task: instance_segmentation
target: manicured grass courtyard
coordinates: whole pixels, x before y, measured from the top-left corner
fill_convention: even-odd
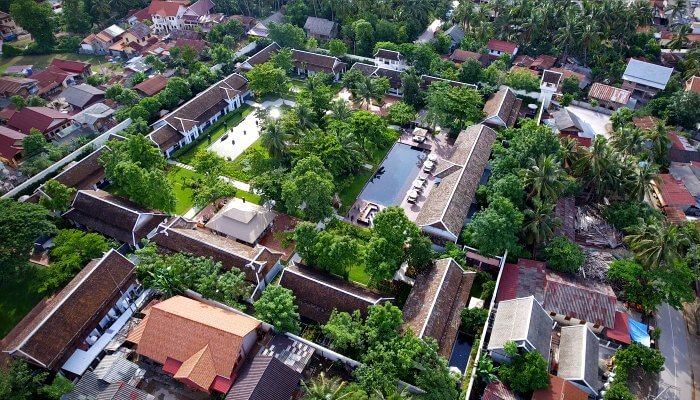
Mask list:
[[[175,213],[181,215],[185,214],[194,206],[193,197],[194,191],[190,188],[185,186],[185,182],[189,179],[196,179],[198,176],[196,172],[192,171],[172,165],[168,165],[167,176],[173,187],[176,198],[176,204]]]
[[[262,145],[260,137],[258,139],[234,160],[226,163],[224,170],[224,174],[230,178],[245,182],[249,182],[253,178],[247,170],[247,162],[253,153],[260,151],[267,157],[269,157],[266,149]]]
[[[41,275],[37,267],[32,264],[27,265],[28,270],[20,276],[16,278],[7,278],[6,281],[0,282],[0,337],[4,337],[45,295],[38,293],[38,288],[41,283]]]

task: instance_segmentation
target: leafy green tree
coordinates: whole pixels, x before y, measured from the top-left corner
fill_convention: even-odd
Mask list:
[[[50,4],[45,2],[39,4],[33,0],[14,0],[10,6],[10,14],[16,23],[31,34],[32,37],[41,50],[49,50],[55,45],[56,41],[54,34],[56,26],[54,14]]]
[[[73,188],[68,187],[54,179],[51,179],[45,183],[42,190],[45,195],[41,197],[39,203],[47,209],[52,211],[63,212],[67,210],[73,195],[77,191]]]
[[[415,120],[416,116],[416,112],[414,108],[410,105],[401,101],[391,105],[388,110],[388,117],[391,123],[397,125],[401,126],[406,125],[410,122]]]
[[[499,197],[499,196],[510,200],[512,204],[521,210],[525,210],[525,192],[523,180],[518,175],[512,174],[508,174],[499,179],[491,180],[489,181],[488,192],[489,203],[494,198]]]
[[[273,325],[278,331],[295,333],[299,332],[299,316],[295,302],[295,297],[292,291],[281,286],[277,285],[269,285],[262,293],[261,297],[254,304],[257,317]]]
[[[472,220],[463,233],[463,240],[467,243],[479,249],[482,253],[490,255],[502,255],[507,250],[509,255],[516,256],[522,252],[522,247],[518,240],[518,235],[521,230],[524,218],[523,214],[507,199],[502,197],[495,197],[490,202],[489,206],[483,210],[476,213]]]
[[[689,91],[680,91],[673,94],[670,99],[670,103],[668,109],[669,120],[673,123],[677,124],[687,129],[695,129],[696,124],[700,122],[700,94]]]
[[[15,109],[19,111],[27,106],[26,101],[23,97],[18,95],[15,95],[10,97],[10,102]]]
[[[476,90],[466,86],[454,87],[445,82],[435,82],[430,85],[426,98],[428,112],[427,117],[428,121],[432,124],[451,129],[454,136],[461,130],[472,124],[477,123],[483,118],[483,99]]]
[[[308,265],[315,265],[314,252],[314,247],[317,241],[318,231],[315,224],[305,221],[301,221],[296,227],[294,233],[294,239],[296,243],[295,250]]]
[[[72,381],[66,378],[61,375],[57,374],[50,385],[45,385],[39,388],[38,392],[43,397],[49,400],[60,400],[62,396],[72,391],[74,387]]]
[[[23,139],[23,148],[25,157],[27,157],[38,154],[44,152],[48,148],[49,144],[42,133],[38,130],[34,128],[30,128],[30,134]]]
[[[517,392],[522,393],[529,393],[539,389],[544,389],[548,387],[550,383],[550,379],[548,371],[547,362],[537,351],[531,351],[524,354],[519,354],[514,342],[508,342],[504,348],[511,360],[510,364],[504,364],[499,367],[498,372],[499,377],[508,387]]]
[[[439,31],[434,37],[431,42],[432,45],[435,51],[440,54],[447,54],[450,52],[451,42],[451,38],[447,35]]]
[[[44,207],[31,203],[22,203],[9,199],[0,199],[0,279],[5,279],[20,271],[28,259],[35,241],[42,236],[49,235],[56,231],[55,225],[51,221],[49,212]]]
[[[32,370],[24,360],[14,360],[9,367],[9,368],[0,372],[0,398],[12,400],[28,400],[36,398],[36,392],[48,376],[48,372],[39,372]]]
[[[385,342],[397,337],[403,323],[401,309],[386,301],[383,305],[375,305],[368,308],[368,314],[365,323],[365,334],[369,342],[381,341]]]
[[[377,148],[387,140],[387,125],[386,120],[371,112],[362,110],[353,113],[348,121],[349,129],[355,139],[359,144],[362,151],[368,159],[371,157],[371,151]]]
[[[614,382],[609,388],[606,392],[603,397],[604,400],[635,400],[636,396],[632,393],[624,382]]]
[[[578,245],[574,244],[568,239],[564,237],[557,237],[548,242],[544,249],[544,254],[547,260],[549,267],[557,271],[573,273],[578,271],[585,261],[585,255]]]
[[[358,254],[360,251],[360,247],[356,240],[346,235],[337,235],[322,230],[318,235],[313,249],[314,259],[317,266],[328,271],[342,276],[347,279],[351,267],[358,262]]]
[[[135,86],[139,84],[146,80],[147,78],[146,74],[143,72],[135,72],[135,73],[131,75],[130,79],[132,87],[133,86]]]
[[[90,13],[93,19],[94,24],[99,26],[104,24],[110,18],[112,10],[109,0],[91,0]],[[115,6],[119,6],[120,2],[116,2]],[[128,1],[123,2],[128,4]]]
[[[403,101],[408,104],[418,109],[423,103],[423,92],[420,86],[421,83],[420,76],[416,74],[415,70],[411,68],[411,69],[402,72],[400,76],[404,95]]]
[[[363,19],[359,19],[352,23],[352,27],[354,42],[354,53],[364,56],[372,56],[371,52],[374,46],[375,41],[374,36],[374,29],[371,23]]]
[[[283,95],[288,89],[288,79],[285,70],[276,66],[271,62],[261,64],[257,65],[250,71],[246,75],[249,81],[249,88],[259,96],[263,96],[267,94],[276,94]]]
[[[334,308],[327,323],[322,326],[323,333],[332,340],[332,347],[341,351],[348,349],[355,349],[359,348],[362,337],[363,322],[359,310],[355,310],[352,314],[345,312],[339,312]]]
[[[331,55],[336,56],[341,56],[345,55],[348,51],[348,47],[347,46],[342,40],[335,38],[331,39],[328,43],[328,48]]]
[[[269,38],[283,48],[299,49],[301,50],[305,49],[306,35],[303,29],[288,23],[278,24],[271,23],[268,27]]]
[[[470,59],[463,63],[460,68],[459,73],[459,80],[471,84],[476,84],[480,82],[483,67],[481,63],[476,60]]]
[[[556,202],[563,192],[566,175],[554,155],[542,156],[536,160],[530,160],[531,166],[522,172],[523,177],[523,181],[528,192],[528,199],[534,199],[545,202]]]
[[[625,241],[635,255],[636,259],[640,261],[646,268],[650,269],[662,267],[671,267],[682,255],[683,248],[688,245],[688,239],[679,226],[662,223],[654,223],[648,222],[633,227],[630,229],[630,234],[625,237]]]
[[[51,293],[65,286],[85,265],[90,260],[101,257],[109,248],[106,240],[102,235],[95,233],[86,233],[82,231],[70,229],[60,230],[54,240],[54,246],[51,250],[51,254],[52,263],[48,268],[41,270],[43,277],[39,292],[44,293]]]
[[[282,197],[289,212],[301,214],[312,221],[319,221],[330,216],[333,212],[332,199],[335,188],[332,176],[318,157],[312,155],[298,161],[291,171],[289,179],[282,184]]]
[[[476,334],[480,332],[484,325],[488,317],[488,309],[480,308],[464,308],[461,313],[461,329],[464,329],[465,332],[471,334]]]
[[[205,297],[219,301],[233,307],[242,308],[240,300],[250,297],[252,290],[252,285],[246,281],[246,276],[244,272],[238,269],[233,268],[220,275],[218,270],[210,274],[202,276],[196,284],[194,289]]]
[[[430,44],[423,44],[415,46],[411,55],[408,60],[413,62],[411,63],[415,69],[416,73],[420,75],[424,74],[428,74],[432,65],[437,61],[439,61],[439,56]]]
[[[226,36],[232,37],[237,40],[241,38],[244,33],[244,28],[242,24],[238,20],[234,18],[230,18],[229,20],[223,23],[218,24],[214,24],[207,35],[207,40],[213,43],[223,43]]]
[[[280,68],[286,72],[291,70],[294,66],[293,62],[292,53],[289,48],[283,48],[278,51],[272,55],[270,60],[275,67]]]
[[[575,97],[579,97],[581,92],[579,85],[579,81],[577,77],[574,76],[570,76],[562,80],[562,93],[571,95]],[[624,107],[619,110],[625,109],[630,110],[628,108]]]
[[[630,227],[638,224],[642,221],[654,222],[659,223],[663,219],[663,215],[657,210],[653,208],[644,202],[629,201],[615,203],[607,207],[603,211],[603,215],[607,221],[613,225],[618,230],[628,233]]]
[[[539,91],[540,85],[540,80],[538,76],[524,70],[516,70],[506,75],[505,80],[505,84],[516,90],[535,91]]]

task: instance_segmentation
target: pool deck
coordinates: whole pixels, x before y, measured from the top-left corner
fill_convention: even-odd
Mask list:
[[[454,141],[446,137],[446,135],[440,135],[436,137],[429,135],[424,143],[417,143],[412,141],[411,131],[404,131],[398,140],[399,143],[421,148],[437,155],[439,159],[445,159],[450,157],[454,151],[452,144]],[[420,170],[418,177],[426,177],[426,183],[415,203],[408,203],[406,194],[405,193],[399,206],[403,209],[410,220],[415,221],[430,192],[435,184],[435,176],[431,173],[427,173]],[[359,215],[370,202],[358,197],[348,213],[347,218],[349,222],[365,227],[368,225],[357,221]],[[380,210],[385,207],[378,204]]]

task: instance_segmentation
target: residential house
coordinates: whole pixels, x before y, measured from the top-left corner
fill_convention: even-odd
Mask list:
[[[587,325],[579,325],[577,326],[566,326],[561,328],[561,334],[559,348],[556,356],[557,362],[557,376],[571,382],[579,388],[584,390],[592,397],[597,397],[602,384],[599,378],[599,339]]]
[[[270,229],[277,213],[267,206],[258,205],[245,200],[234,197],[226,200],[222,208],[206,222],[205,226],[209,229],[222,235],[252,246],[256,244],[261,237]]]
[[[459,47],[464,36],[464,32],[460,26],[456,24],[444,31],[444,34],[450,38],[451,43],[450,50],[453,50]]]
[[[501,58],[505,54],[507,54],[511,60],[515,56],[519,49],[518,45],[514,43],[510,42],[492,39],[487,43],[488,54],[490,59],[493,60]]]
[[[153,76],[134,86],[134,90],[146,97],[150,97],[156,95],[167,87],[168,79],[165,75],[158,74]]]
[[[264,22],[260,21],[262,22],[257,22],[253,27],[246,32],[247,36],[255,38],[267,38],[269,34],[267,26]]]
[[[399,70],[391,68],[379,67],[373,65],[357,62],[350,68],[359,71],[365,76],[375,78],[383,77],[388,79],[389,83],[389,88],[387,92],[388,95],[399,97],[403,97],[403,87],[401,79],[401,73]]]
[[[524,297],[533,296],[557,323],[564,326],[586,324],[596,333],[602,332],[604,328],[615,329],[615,310],[617,299],[612,289],[609,285],[590,280],[580,279],[572,275],[562,274],[546,269],[544,262],[523,259],[519,259],[517,264],[505,263],[496,295],[497,302]]]
[[[560,91],[560,83],[562,80],[562,73],[550,70],[545,70],[542,75],[540,83],[540,94],[539,99],[542,104],[543,109],[547,110],[549,107],[552,99],[554,95]]]
[[[339,81],[348,66],[336,57],[319,54],[301,50],[292,49],[293,70],[295,74],[306,76],[313,75],[314,73],[323,72],[332,75],[335,81]]]
[[[693,162],[689,163],[677,162],[671,162],[671,163],[668,169],[670,174],[677,182],[681,182],[686,188],[691,195],[697,199],[700,199],[700,164]]]
[[[461,324],[460,314],[467,304],[476,272],[466,271],[452,258],[444,258],[434,262],[433,267],[427,270],[417,277],[414,285],[403,308],[403,318],[406,325],[420,338],[430,337],[436,340],[439,346],[439,354],[449,359]]]
[[[104,348],[124,325],[135,311],[134,299],[141,294],[141,287],[136,278],[134,264],[116,251],[112,249],[99,259],[90,261],[60,292],[41,301],[27,315],[3,340],[3,352],[37,366],[56,372],[61,370],[73,376],[82,375],[93,361],[103,352]]]
[[[175,29],[184,29],[184,24],[182,20],[182,17],[186,12],[189,1],[182,2],[176,1],[172,1],[152,0],[148,8],[148,12],[153,23],[153,29],[159,34],[166,34]]]
[[[0,11],[0,40],[10,35],[16,35],[21,33],[22,29],[18,26],[16,24],[12,17],[8,13]]]
[[[251,16],[241,15],[233,15],[228,18],[231,19],[235,19],[239,21],[243,27],[245,31],[247,31],[251,29],[255,26],[257,22],[255,18],[256,17]]]
[[[538,57],[534,58],[527,55],[520,55],[514,59],[513,66],[520,67],[540,72],[551,69],[555,65],[557,58],[549,55],[539,55]]]
[[[559,84],[560,84],[566,79],[570,77],[574,77],[579,83],[579,88],[582,89],[591,84],[592,80],[590,70],[581,67],[570,65],[566,65],[561,67],[555,67],[548,70],[550,71],[562,74]]]
[[[464,63],[470,60],[478,61],[484,65],[485,63],[485,59],[482,54],[474,52],[464,50],[457,48],[452,53],[449,58],[449,60],[455,63],[460,64]]]
[[[692,77],[686,81],[685,87],[685,91],[687,92],[691,92],[700,93],[700,76],[694,76]]]
[[[302,374],[283,362],[275,356],[258,354],[244,365],[237,377],[235,382],[226,396],[225,400],[256,400],[260,399],[279,400],[290,400],[299,389],[302,376]]]
[[[239,108],[250,94],[247,81],[242,75],[234,73],[206,89],[153,125],[154,131],[148,136],[168,158],[177,149],[186,144],[190,143],[205,131],[210,126],[220,118],[232,111]]]
[[[146,56],[142,55],[141,56],[137,56],[130,59],[124,64],[124,69],[127,77],[135,73],[146,73],[151,70],[151,65],[145,62]]]
[[[536,390],[532,394],[532,400],[588,400],[588,393],[572,383],[560,377],[550,374],[550,384],[548,388]]]
[[[608,108],[612,110],[616,110],[629,104],[632,95],[629,91],[600,83],[595,82],[590,88],[588,96],[591,99],[598,101],[599,105],[605,108]]]
[[[198,0],[195,3],[188,7],[182,17],[184,28],[188,30],[194,30],[198,29],[205,33],[210,31],[213,26],[224,21],[224,14],[211,12],[215,5],[212,0]]]
[[[90,231],[94,231],[134,247],[139,247],[143,239],[150,238],[158,226],[166,219],[167,215],[146,209],[132,202],[99,189],[97,190],[79,190],[74,198],[68,211],[63,214],[63,218],[75,226],[84,228]]]
[[[447,242],[456,242],[464,225],[476,191],[491,153],[491,148],[496,139],[496,134],[494,130],[482,124],[478,124],[470,127],[461,132],[455,141],[453,154],[447,159],[439,159],[433,176],[441,179],[439,184],[431,190],[415,221],[420,226],[422,231],[430,237],[434,243],[441,245]]]
[[[64,71],[76,74],[80,78],[86,78],[92,74],[91,65],[90,63],[79,61],[69,60],[58,58],[53,58],[48,66],[53,66],[59,68]]]
[[[481,123],[494,128],[510,128],[514,126],[518,118],[522,100],[518,98],[513,90],[507,87],[498,91],[489,98],[486,102],[483,109],[486,118]]]
[[[81,52],[86,54],[105,55],[110,53],[110,48],[121,40],[122,36],[126,31],[117,25],[112,25],[96,34],[91,34],[84,38],[81,44]]]
[[[142,377],[146,374],[145,370],[127,359],[129,352],[121,350],[104,356],[94,369],[85,372],[75,384],[71,391],[62,396],[61,400],[80,400],[93,399],[116,400],[155,400],[154,396],[136,388]]]
[[[102,186],[105,182],[105,174],[104,167],[100,164],[99,159],[105,151],[108,151],[108,147],[104,145],[99,148],[81,160],[74,162],[68,164],[54,179],[68,187],[74,188],[80,190],[86,189],[95,190]],[[43,186],[38,189],[41,193]]]
[[[127,23],[132,26],[139,22],[146,23],[147,20],[152,24],[151,16],[148,11],[148,6],[142,9],[130,10],[127,19]]]
[[[304,26],[307,37],[316,39],[322,41],[327,41],[337,36],[338,26],[336,22],[321,18],[308,16]]]
[[[63,89],[75,84],[78,74],[66,71],[54,66],[50,66],[45,69],[37,73],[32,75],[32,78],[38,81],[39,90],[35,93],[40,96],[47,97],[51,96]]]
[[[279,285],[291,290],[295,296],[295,303],[298,307],[301,316],[321,324],[326,323],[334,309],[343,312],[351,312],[358,310],[366,318],[369,306],[382,304],[393,299],[382,295],[343,279],[297,262],[292,261],[283,271],[279,281]]]
[[[201,32],[189,30],[181,29],[175,29],[168,34],[169,39],[176,41],[180,39],[195,40],[203,40],[205,35]]]
[[[24,97],[29,95],[38,93],[39,89],[38,82],[36,79],[18,77],[8,76],[0,76],[0,96],[7,98],[17,95]]]
[[[90,133],[103,132],[112,127],[113,117],[115,110],[101,102],[99,102],[91,105],[73,116],[72,125],[78,130],[90,132]]]
[[[253,55],[249,57],[238,66],[238,69],[243,72],[247,72],[251,70],[254,66],[270,61],[271,57],[281,48],[277,43],[273,42],[268,45]]]
[[[256,343],[261,322],[248,316],[181,296],[176,296],[152,305],[144,318],[135,329],[131,331],[126,340],[136,345],[136,352],[142,357],[149,359],[162,366],[162,371],[169,374],[189,388],[210,393],[215,392],[226,394],[236,378],[236,372],[253,349]]]
[[[514,341],[518,348],[526,352],[537,351],[545,360],[549,360],[550,354],[551,334],[553,320],[537,301],[534,296],[527,296],[498,302],[497,309],[487,347],[492,358],[501,363],[510,360],[505,351],[505,344]]]
[[[628,63],[625,71],[622,77],[622,89],[629,91],[635,96],[643,98],[647,98],[655,96],[659,92],[664,90],[673,72],[672,68],[665,67],[647,62],[631,58]]]
[[[552,116],[555,122],[556,129],[561,136],[578,137],[584,130],[581,122],[577,116],[569,111],[565,108],[561,108],[558,110],[553,112]]]
[[[105,96],[105,91],[102,90],[87,84],[78,84],[80,85],[71,86],[65,89],[60,96],[62,98],[75,109],[79,110],[83,110],[96,103],[104,100]]]
[[[255,286],[250,298],[255,300],[265,288],[282,269],[281,259],[282,254],[271,250],[261,245],[249,246],[239,242],[216,234],[206,229],[198,228],[197,223],[183,218],[178,217],[162,223],[158,228],[155,235],[151,239],[158,247],[162,251],[170,253],[187,253],[197,256],[207,257],[221,263],[223,268],[228,270],[235,268],[244,272],[247,281]]]
[[[374,55],[375,63],[380,66],[398,70],[405,70],[408,66],[404,56],[400,52],[384,49],[379,49]]]
[[[4,126],[0,126],[0,162],[11,166],[12,167],[17,167],[23,156],[23,140],[27,135]]]
[[[32,128],[36,129],[49,139],[53,138],[55,135],[70,124],[72,117],[66,114],[47,107],[26,107],[12,115],[8,122],[8,126],[28,135]]]
[[[659,174],[659,180],[652,183],[652,191],[657,199],[661,209],[663,210],[670,207],[675,208],[679,208],[687,213],[692,212],[692,210],[698,208],[698,199],[695,198],[681,180],[677,180],[672,174]]]
[[[159,39],[153,34],[153,28],[142,22],[138,22],[134,24],[123,34],[121,42],[117,45],[113,46],[112,49],[121,53],[126,57],[131,57],[141,55],[145,49],[156,43]]]

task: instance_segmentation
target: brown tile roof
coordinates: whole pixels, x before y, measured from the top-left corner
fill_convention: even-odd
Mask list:
[[[158,74],[134,86],[134,89],[140,92],[146,96],[153,96],[161,91],[166,88],[168,82],[168,78],[164,75]]]
[[[247,59],[242,63],[242,70],[249,70],[257,65],[262,64],[270,60],[273,54],[281,48],[276,42],[272,42],[267,46],[262,49]]]
[[[13,159],[23,151],[23,140],[26,136],[25,134],[11,129],[4,126],[0,126],[0,157],[9,160]]]
[[[698,76],[693,76],[693,77],[689,79],[686,83],[685,91],[691,91],[696,93],[700,93],[700,77]]]
[[[646,116],[644,117],[633,117],[633,124],[637,127],[641,129],[651,129],[655,126],[658,119],[652,116]]]
[[[56,370],[75,348],[97,324],[102,317],[134,280],[134,265],[115,250],[111,250],[100,259],[93,260],[74,277],[63,290],[52,297],[42,301],[3,339],[4,351],[51,370]]]
[[[551,271],[547,271],[544,292],[544,300],[543,307],[546,311],[553,312],[610,328],[614,328],[615,306],[617,299],[611,287],[606,284],[600,284],[594,281],[578,279],[572,276],[558,273]]]
[[[240,356],[244,356],[244,338],[255,333],[261,322],[252,318],[181,296],[175,296],[151,307],[149,312],[139,325],[140,332],[128,335],[127,340],[137,345],[136,352],[160,364],[165,364],[168,358],[182,363],[174,374],[175,378],[185,378],[193,382],[204,390],[209,390],[217,376],[231,378]]]
[[[184,136],[174,128],[170,124],[166,123],[152,132],[150,135],[151,140],[163,151],[165,151],[176,145]]]
[[[90,230],[98,232],[128,244],[135,246],[168,217],[164,214],[155,213],[132,202],[101,190],[79,190],[69,210],[63,214],[64,218],[85,227]]]
[[[521,67],[528,68],[532,65],[535,60],[531,57],[527,55],[520,55],[515,58],[513,62],[513,66],[517,66]]]
[[[595,82],[591,87],[589,91],[589,97],[595,99],[624,105],[628,103],[632,94],[629,91],[600,83]]]
[[[466,305],[476,272],[465,272],[451,257],[435,261],[434,266],[417,278],[403,309],[403,315],[405,323],[419,337],[432,337],[438,341],[441,356],[449,357],[461,323],[460,316],[461,311]]]
[[[483,393],[482,400],[519,400],[515,393],[511,390],[503,383],[499,381],[493,381],[488,384]]]
[[[292,58],[295,67],[302,68],[315,72],[338,73],[344,71],[346,64],[342,62],[336,57],[309,52],[306,51],[293,49],[292,52]]]
[[[400,52],[386,49],[381,48],[383,49],[378,49],[377,53],[374,56],[374,58],[380,58],[398,61],[402,60],[404,58],[403,56]]]
[[[359,70],[363,75],[370,77],[384,77],[388,79],[391,87],[397,89],[402,88],[401,75],[401,71],[396,70],[388,68],[380,67],[368,64],[358,62],[352,65],[351,69]]]
[[[217,262],[221,262],[223,267],[227,269],[236,268],[244,272],[248,281],[256,285],[263,280],[269,271],[281,258],[282,254],[270,250],[262,246],[252,247],[222,236],[217,235],[206,229],[198,229],[194,222],[178,217],[169,222],[161,224],[155,236],[151,239],[163,250],[170,252],[181,252],[211,258]]]
[[[545,70],[551,68],[555,65],[557,58],[549,55],[539,55],[533,62],[529,67],[534,69]]]
[[[464,50],[460,49],[455,49],[453,53],[450,55],[449,60],[461,63],[466,61],[471,60],[481,61],[482,55],[479,53]]]
[[[239,374],[234,384],[226,397],[226,400],[286,400],[291,398],[298,388],[301,378],[301,374],[297,372],[275,357],[257,354],[252,360],[247,362]]]
[[[454,145],[454,152],[448,160],[439,160],[453,165],[453,167],[444,170],[440,177],[442,182],[431,190],[415,222],[421,226],[431,226],[441,230],[446,230],[456,239],[461,231],[473,198],[490,155],[492,146],[496,138],[495,130],[481,124],[470,126],[460,133]]]
[[[476,89],[476,85],[464,83],[465,82],[456,81],[438,77],[427,75],[421,75],[421,87],[425,90],[434,82],[447,82],[450,86],[455,87],[468,86]]]
[[[550,384],[548,388],[535,391],[532,395],[532,400],[587,400],[588,396],[587,392],[581,389],[572,383],[560,377],[550,374]]]
[[[486,116],[486,120],[497,117],[504,123],[506,127],[513,127],[518,117],[519,110],[522,100],[518,99],[513,91],[509,88],[505,88],[494,94],[485,104],[483,109]]]
[[[561,72],[553,71],[548,69],[543,72],[542,78],[541,82],[549,83],[555,85],[559,85],[559,84],[562,79],[562,74]]]
[[[299,308],[300,315],[320,323],[326,323],[333,309],[340,311],[351,312],[359,309],[364,317],[369,307],[392,299],[380,295],[365,288],[342,279],[301,264],[293,263],[284,270],[280,279],[279,285],[292,290],[296,297],[296,303]]]
[[[32,78],[37,80],[39,85],[39,90],[36,94],[40,95],[49,92],[61,86],[66,79],[70,77],[75,77],[77,74],[65,71],[55,66],[50,66],[45,69],[37,73],[32,75]]]
[[[106,145],[101,147],[83,159],[68,166],[58,175],[54,179],[67,186],[78,189],[88,189],[93,187],[97,183],[103,180],[105,176],[104,167],[99,163],[99,159],[107,149]]]

